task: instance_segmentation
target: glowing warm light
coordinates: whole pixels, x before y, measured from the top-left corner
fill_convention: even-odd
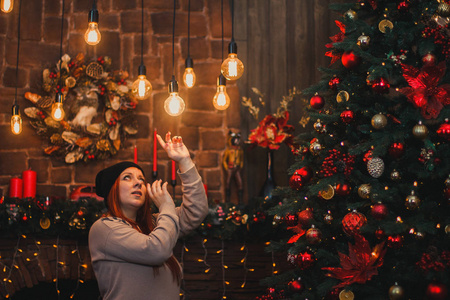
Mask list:
[[[241,60],[239,60],[236,53],[229,53],[227,59],[224,60],[221,66],[221,72],[226,79],[229,80],[236,80],[240,78],[243,74],[244,70],[244,66]]]
[[[64,119],[65,114],[62,103],[57,103],[55,102],[52,106],[52,114],[51,112],[52,118],[56,121],[60,121]]]
[[[184,85],[188,88],[192,88],[195,84],[196,80],[196,76],[194,71],[193,68],[186,68],[184,73],[183,75],[183,79]]]
[[[217,82],[217,91],[215,95],[214,94],[213,103],[214,107],[218,110],[224,110],[228,108],[230,104],[231,100],[226,91],[226,81],[223,75],[221,74],[218,79]]]
[[[150,97],[152,89],[152,87],[151,83],[147,80],[146,75],[140,74],[137,79],[132,85],[132,93],[136,99],[140,100],[144,100]]]
[[[11,130],[13,134],[17,135],[21,133],[22,131],[22,117],[21,119],[20,115],[13,115],[11,118]]]
[[[183,99],[179,96],[177,92],[172,92],[174,93],[170,93],[169,97],[165,100],[164,107],[165,111],[170,115],[173,116],[177,116],[181,114],[184,110],[185,108],[185,104]]]
[[[98,23],[96,22],[90,22],[88,26],[88,28],[85,33],[84,38],[87,44],[92,45],[96,45],[100,42],[101,38],[101,35],[99,30],[98,29]]]
[[[8,13],[12,11],[14,3],[14,0],[1,0],[1,11],[5,13]]]

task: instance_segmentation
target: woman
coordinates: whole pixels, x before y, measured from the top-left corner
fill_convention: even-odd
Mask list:
[[[122,162],[100,171],[96,178],[96,193],[105,199],[108,210],[107,214],[92,225],[89,235],[89,247],[94,271],[98,282],[100,293],[104,300],[119,299],[139,299],[172,300],[179,299],[180,285],[182,271],[172,252],[178,238],[196,228],[204,219],[208,211],[207,199],[201,178],[197,171],[186,147],[179,136],[171,139],[170,132],[166,136],[166,143],[158,134],[157,139],[170,158],[177,162],[179,166],[178,173],[182,181],[183,202],[181,206],[176,208],[170,195],[167,190],[168,183],[158,180],[150,184],[146,184],[143,170],[140,166],[131,162]],[[155,204],[159,211],[158,215],[151,213],[151,203]]]

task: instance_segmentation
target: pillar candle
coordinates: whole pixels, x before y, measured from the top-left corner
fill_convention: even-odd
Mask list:
[[[137,164],[138,162],[138,156],[137,147],[135,144],[134,149],[134,163]]]
[[[35,198],[36,194],[36,172],[31,170],[26,170],[22,172],[23,186],[23,197],[26,198],[30,197],[31,198]]]
[[[171,179],[172,181],[176,181],[176,169],[175,162],[173,159],[171,162]]]
[[[208,189],[206,184],[203,184],[205,191],[206,196],[208,197]]]
[[[9,197],[14,198],[22,198],[22,189],[23,183],[22,179],[17,177],[14,177],[10,179],[9,193]]]
[[[154,129],[153,140],[153,173],[156,173],[157,171],[157,131],[158,130]]]

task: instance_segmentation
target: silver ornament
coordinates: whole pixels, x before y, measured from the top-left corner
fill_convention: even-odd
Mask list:
[[[376,129],[380,129],[384,128],[387,124],[387,117],[380,113],[375,115],[374,115],[371,120],[371,125]]]
[[[370,175],[375,178],[378,178],[383,174],[384,170],[384,163],[382,159],[378,157],[376,157],[367,162],[367,169]]]
[[[360,198],[364,199],[368,199],[370,198],[371,190],[371,186],[368,184],[361,184],[358,189],[358,194]]]
[[[414,191],[411,191],[411,194],[406,197],[406,199],[405,204],[408,209],[415,209],[418,207],[419,207],[421,200],[415,195]]]
[[[367,50],[369,47],[370,42],[370,38],[369,36],[362,34],[362,35],[358,37],[357,41],[357,45],[363,50]]]
[[[401,179],[401,175],[400,172],[394,169],[391,173],[390,176],[391,180],[392,180],[396,181]]]
[[[428,134],[428,129],[425,125],[424,126],[420,120],[413,128],[412,132],[415,137],[423,140],[423,139],[427,138]]]

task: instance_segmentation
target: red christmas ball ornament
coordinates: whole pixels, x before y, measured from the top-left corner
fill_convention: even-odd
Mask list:
[[[385,233],[383,229],[379,228],[375,231],[375,235],[377,239],[383,239],[385,237]]]
[[[353,211],[347,214],[346,214],[342,220],[343,231],[348,235],[352,236],[359,233],[359,229],[364,225],[367,223],[367,219],[365,215],[356,211]]]
[[[313,213],[311,209],[306,209],[298,213],[298,219],[299,223],[303,226],[309,226],[311,223],[313,219]]]
[[[436,132],[437,132],[438,136],[443,138],[447,140],[450,140],[450,124],[448,121],[448,119],[446,119],[446,122],[440,125]]]
[[[337,90],[338,85],[341,83],[341,79],[339,77],[333,76],[335,77],[331,78],[328,84],[329,84],[330,89],[335,90]]]
[[[428,53],[422,57],[422,63],[425,65],[434,65],[436,62],[436,57],[435,55],[431,53]]]
[[[403,155],[405,151],[405,147],[403,143],[399,143],[395,142],[390,146],[388,151],[391,157],[395,158],[399,158]]]
[[[371,213],[372,217],[378,220],[382,220],[383,219],[387,216],[388,212],[388,208],[382,203],[375,203],[371,208]]]
[[[316,93],[310,100],[310,106],[315,109],[318,110],[322,109],[324,107],[325,103],[325,99]]]
[[[430,283],[427,287],[426,294],[427,298],[425,299],[430,300],[443,300],[447,299],[448,294],[448,290],[446,286],[446,285],[439,283]]]
[[[290,281],[288,284],[289,287],[291,291],[295,292],[299,292],[298,293],[303,291],[305,287],[303,283],[299,277],[298,279]]]
[[[445,188],[443,193],[445,198],[448,200],[450,200],[450,188]]]
[[[322,238],[322,232],[318,229],[314,227],[314,225],[313,224],[311,228],[307,230],[306,235],[306,240],[311,244],[317,244],[321,242]]]
[[[303,186],[305,184],[310,181],[313,175],[312,169],[310,167],[306,166],[296,170],[289,180],[289,184],[292,189],[296,190],[300,190]]]
[[[296,256],[295,261],[296,264],[300,270],[304,270],[309,268],[313,266],[315,264],[316,260],[315,255],[310,251],[309,250],[300,253]]]
[[[400,235],[396,235],[392,236],[389,236],[387,240],[387,246],[394,249],[398,249],[402,247],[403,245],[403,237]]]
[[[377,93],[380,94],[388,93],[390,86],[389,81],[388,83],[387,79],[381,77],[374,80],[372,84],[372,90]]]
[[[299,225],[298,224],[298,218],[297,214],[292,214],[288,213],[285,217],[285,221],[287,225],[287,226],[291,227]]]
[[[407,12],[409,10],[410,6],[410,2],[408,1],[402,1],[398,3],[397,8],[400,12]]]
[[[347,51],[342,54],[341,60],[344,67],[351,69],[354,68],[359,65],[360,61],[360,57],[356,55],[355,55],[353,51]]]
[[[346,196],[350,194],[351,190],[351,186],[349,184],[345,183],[338,183],[335,188],[335,193],[338,195],[342,196]]]
[[[354,119],[354,112],[350,110],[344,110],[340,115],[342,121],[347,124],[353,121]]]

